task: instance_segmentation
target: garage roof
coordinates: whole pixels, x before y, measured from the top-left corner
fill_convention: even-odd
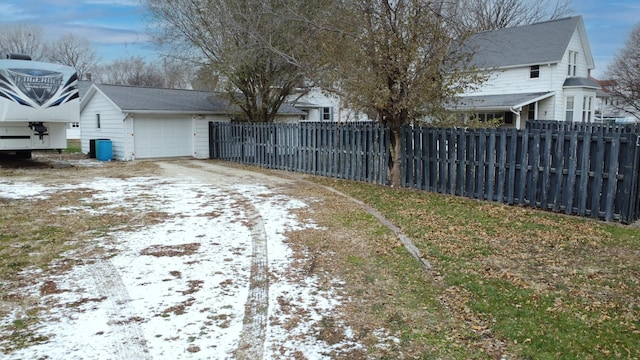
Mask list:
[[[84,104],[99,90],[106,96],[122,111],[131,113],[142,112],[174,113],[227,114],[234,112],[234,107],[217,93],[205,91],[144,87],[120,85],[94,84],[87,92],[82,102]],[[284,114],[302,114],[302,112],[287,104],[282,104],[279,113]]]

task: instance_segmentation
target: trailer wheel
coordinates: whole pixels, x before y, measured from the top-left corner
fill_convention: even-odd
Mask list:
[[[32,152],[30,151],[16,151],[16,158],[22,160],[27,160],[32,158]]]

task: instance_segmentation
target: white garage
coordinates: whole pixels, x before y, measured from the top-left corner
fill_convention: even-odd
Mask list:
[[[80,107],[80,127],[82,152],[86,154],[92,154],[92,145],[99,139],[111,140],[113,160],[131,160],[146,158],[186,157],[209,158],[209,135],[208,124],[212,121],[229,121],[233,112],[228,103],[215,93],[203,91],[141,87],[117,85],[92,84],[82,96]],[[279,121],[297,121],[305,113],[287,104],[283,104],[278,115]]]
[[[82,98],[80,123],[82,151],[86,154],[91,154],[92,140],[107,139],[112,141],[112,159],[117,160],[130,160],[147,158],[183,157],[208,158],[208,122],[213,121],[229,121],[229,107],[226,102],[210,92],[199,91],[98,84],[93,84]]]

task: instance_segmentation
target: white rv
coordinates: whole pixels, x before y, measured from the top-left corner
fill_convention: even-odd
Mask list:
[[[72,122],[79,122],[79,98],[76,73],[73,68],[56,64],[32,61],[29,56],[19,55],[10,55],[5,59],[0,59],[0,152],[11,152],[22,158],[30,158],[32,150],[44,150],[49,149],[60,150],[66,148],[66,124]]]

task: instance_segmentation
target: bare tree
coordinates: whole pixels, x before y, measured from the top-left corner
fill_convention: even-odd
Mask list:
[[[476,32],[529,24],[561,18],[569,15],[572,13],[570,6],[572,0],[463,0],[459,2],[460,10],[460,18],[466,27]]]
[[[616,55],[613,61],[608,67],[606,75],[614,83],[613,87],[609,89],[610,93],[616,101],[612,102],[615,108],[631,113],[640,121],[640,22],[633,29],[625,43],[625,47]]]
[[[187,61],[172,57],[165,57],[160,61],[159,69],[163,79],[163,87],[168,88],[175,88],[184,89],[190,87],[194,72],[192,63]]]
[[[446,115],[445,105],[466,89],[472,88],[483,80],[482,74],[468,68],[471,53],[457,51],[469,34],[451,30],[459,29],[455,9],[449,1],[417,0],[362,0],[358,1],[342,1],[346,6],[342,11],[341,24],[343,31],[334,31],[332,39],[326,43],[334,63],[326,69],[335,69],[331,81],[343,94],[343,99],[355,109],[373,109],[377,112],[379,121],[390,128],[392,135],[391,140],[393,151],[390,166],[392,185],[401,186],[401,171],[399,158],[401,151],[401,127],[426,117],[440,117]]]
[[[164,77],[156,64],[145,62],[143,57],[133,57],[117,59],[104,65],[95,67],[92,71],[92,77],[96,82],[115,85],[128,85],[137,86],[160,87],[164,87]]]
[[[74,67],[80,80],[84,80],[90,69],[94,67],[98,61],[98,57],[88,39],[79,37],[72,34],[66,34],[52,44],[48,56],[49,60],[69,66]]]
[[[3,56],[10,53],[28,55],[34,60],[42,61],[47,59],[48,55],[48,49],[46,43],[43,39],[43,31],[39,26],[24,24],[13,24],[0,27],[0,51]]]
[[[313,7],[316,2],[269,0],[210,0],[205,2],[198,0],[144,0],[154,18],[164,24],[162,36],[157,39],[159,44],[169,47],[175,53],[187,54],[193,59],[200,62],[200,76],[211,74],[211,81],[216,81],[218,88],[224,90],[229,100],[241,109],[243,118],[250,121],[270,122],[274,120],[281,105],[294,93],[300,95],[305,91],[302,86],[308,71],[302,64],[310,64],[306,60],[312,50],[317,52],[318,46],[308,41],[307,32],[301,31],[305,24],[281,15],[290,12],[290,7],[303,6]],[[211,87],[203,84],[200,77],[199,87]]]

